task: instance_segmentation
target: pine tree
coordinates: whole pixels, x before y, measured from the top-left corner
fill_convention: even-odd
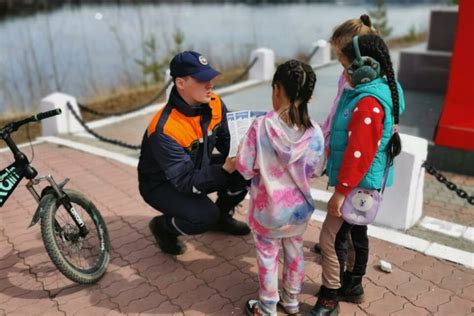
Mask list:
[[[378,32],[379,32],[382,37],[386,37],[390,35],[392,31],[392,27],[388,26],[387,12],[385,4],[385,0],[375,0],[375,7],[374,9],[369,11],[369,16],[371,17],[373,25]]]

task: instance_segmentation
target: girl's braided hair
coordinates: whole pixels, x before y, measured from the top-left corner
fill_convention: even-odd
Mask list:
[[[313,92],[317,80],[316,75],[313,70],[309,65],[296,60],[290,60],[278,66],[273,78],[272,86],[278,84],[283,88],[290,101],[290,105],[288,111],[289,122],[291,126],[310,128],[312,125],[308,112],[307,106]]]
[[[399,95],[395,78],[393,67],[388,48],[382,38],[376,35],[361,35],[358,39],[359,48],[362,56],[367,56],[371,57],[379,62],[381,67],[381,75],[386,77],[391,94],[393,106],[394,125],[394,132],[388,144],[388,154],[390,159],[393,160],[401,151],[401,141],[398,133],[399,113]],[[350,63],[356,58],[352,42],[346,45],[342,50],[342,52],[347,58]]]

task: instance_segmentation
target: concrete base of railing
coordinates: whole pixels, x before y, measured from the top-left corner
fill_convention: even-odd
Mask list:
[[[249,60],[250,64],[256,58],[257,58],[256,62],[249,71],[248,79],[252,80],[261,80],[263,81],[272,79],[275,71],[275,55],[274,51],[268,48],[261,47],[252,51]]]
[[[59,134],[71,133],[84,131],[84,129],[68,109],[67,104],[69,102],[78,115],[81,116],[81,112],[78,107],[76,99],[72,96],[61,93],[54,93],[45,97],[40,104],[40,109],[42,112],[51,110],[55,108],[60,108],[63,114],[41,121],[42,127],[42,136],[51,136]]]
[[[422,215],[424,178],[425,170],[422,166],[427,157],[428,151],[428,143],[425,139],[404,134],[400,134],[402,142],[402,152],[395,160],[395,174],[393,186],[385,190],[382,206],[376,218],[375,223],[381,225],[397,229],[406,230],[416,224],[420,219]]]
[[[325,40],[321,39],[316,42],[313,43],[313,50],[317,48],[316,52],[312,55],[309,61],[309,63],[312,67],[316,67],[320,65],[327,64],[331,61],[331,45]]]

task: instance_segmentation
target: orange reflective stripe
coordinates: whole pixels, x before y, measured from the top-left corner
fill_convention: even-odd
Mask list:
[[[202,134],[200,124],[200,116],[192,117],[187,117],[185,116],[175,109],[173,109],[170,114],[163,128],[164,134],[171,137],[179,144],[185,148],[191,147],[192,143],[202,138]]]
[[[195,142],[203,138],[200,123],[200,116],[190,117],[185,116],[175,109],[172,109],[163,127],[163,133],[175,140],[178,144],[184,148],[188,148]],[[212,94],[212,99],[209,105],[212,112],[212,118],[207,131],[211,131],[222,122],[222,103],[220,99],[216,94]],[[149,136],[155,132],[160,118],[165,107],[164,107],[156,113],[149,125],[147,131],[147,135]]]
[[[158,124],[158,122],[165,107],[165,106],[157,112],[150,123],[147,130],[147,135],[149,136],[155,132]]]

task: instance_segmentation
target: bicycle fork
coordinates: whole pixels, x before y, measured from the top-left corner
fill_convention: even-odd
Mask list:
[[[79,236],[84,237],[88,234],[88,230],[84,222],[73,206],[68,195],[63,190],[64,187],[69,180],[67,177],[63,182],[57,184],[51,175],[47,175],[45,176],[38,176],[30,180],[26,185],[28,191],[32,194],[33,198],[37,201],[38,205],[37,209],[28,228],[34,226],[40,220],[45,207],[42,202],[42,198],[48,194],[52,194],[56,196],[58,202],[62,204],[69,214],[78,228],[79,228]],[[48,181],[50,185],[46,187],[42,190],[41,195],[35,190],[34,186],[40,183],[42,181]],[[55,218],[55,226],[60,232],[61,227]]]

